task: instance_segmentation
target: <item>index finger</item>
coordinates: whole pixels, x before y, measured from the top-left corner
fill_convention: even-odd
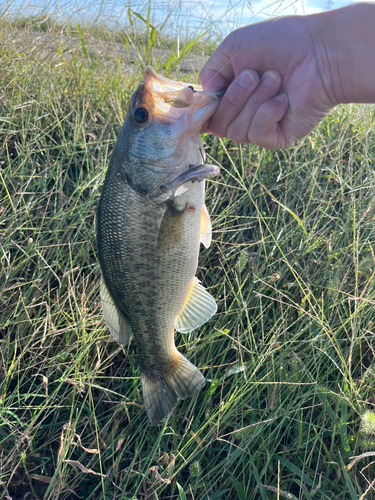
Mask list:
[[[211,91],[219,90],[227,87],[233,80],[235,76],[231,60],[225,49],[225,45],[226,39],[222,43],[209,58],[203,66],[199,75],[199,79],[204,90]]]

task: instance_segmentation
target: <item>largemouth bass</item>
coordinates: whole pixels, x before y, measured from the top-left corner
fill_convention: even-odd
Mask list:
[[[218,175],[218,168],[204,163],[205,156],[199,134],[200,127],[214,112],[219,102],[218,93],[201,91],[199,87],[172,81],[155,73],[153,68],[147,67],[143,80],[132,96],[128,112],[108,168],[97,212],[97,246],[102,275],[100,294],[104,319],[112,336],[120,343],[126,343],[133,333],[138,347],[144,405],[151,424],[155,425],[173,411],[178,399],[185,399],[204,386],[205,380],[201,372],[176,349],[174,342],[174,329],[180,332],[188,332],[202,326],[216,311],[217,307],[214,299],[195,278],[200,242],[207,247],[211,244],[211,223],[204,201],[205,188],[204,179]]]

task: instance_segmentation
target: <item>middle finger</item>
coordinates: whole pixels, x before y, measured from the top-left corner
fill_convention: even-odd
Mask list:
[[[235,118],[241,111],[248,100],[259,84],[259,76],[257,72],[253,70],[245,70],[237,76],[235,80],[231,83],[223,97],[216,112],[211,118],[209,124],[209,129],[212,134],[218,137],[222,137],[226,136],[227,130],[228,127]]]
[[[225,135],[235,142],[248,142],[248,130],[256,113],[260,106],[277,94],[281,86],[282,82],[281,76],[277,71],[269,70],[264,73],[259,84],[252,94],[249,97],[240,111],[232,120],[228,126]]]

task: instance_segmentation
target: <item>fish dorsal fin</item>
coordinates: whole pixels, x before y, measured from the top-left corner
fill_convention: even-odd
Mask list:
[[[123,344],[128,342],[131,336],[131,325],[129,321],[119,309],[118,309],[113,300],[104,281],[103,277],[101,277],[100,292],[101,305],[104,319],[111,334],[116,341]]]
[[[211,245],[212,235],[212,228],[209,214],[206,205],[204,204],[202,208],[201,214],[200,225],[200,242],[202,242],[205,247],[206,248],[207,248]]]
[[[215,300],[205,289],[200,283],[198,279],[194,276],[189,292],[182,309],[181,310],[175,321],[175,329],[179,332],[186,333],[199,327],[207,321],[217,312],[217,306]]]

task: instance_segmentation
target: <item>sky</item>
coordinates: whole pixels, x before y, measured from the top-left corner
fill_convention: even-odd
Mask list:
[[[294,15],[307,15],[339,8],[356,2],[353,1],[343,0],[252,0],[254,1],[232,0],[229,4],[228,0],[223,0],[215,1],[207,0],[202,3],[212,14],[215,19],[224,23],[231,25],[235,28],[241,25],[257,22],[277,16]],[[233,8],[227,8],[230,4]]]
[[[239,2],[239,7],[244,6],[243,13],[243,17],[248,19],[253,18],[253,23],[270,17],[296,14],[303,15],[312,14],[341,7],[353,2],[338,0],[310,0],[304,1],[298,0],[294,1],[278,0],[274,1],[270,0],[256,0],[251,2]],[[212,2],[214,11],[216,16],[223,15],[228,6],[228,1],[221,0],[221,1]]]
[[[128,24],[128,11],[129,7],[146,17],[147,7],[150,1],[154,24],[158,26],[162,25],[167,16],[171,29],[181,34],[202,30],[202,26],[210,26],[216,36],[223,37],[237,27],[275,17],[293,14],[306,15],[342,7],[355,2],[346,0],[206,0],[4,0],[0,0],[0,4],[9,6],[9,11],[17,11],[25,15],[42,11],[68,18],[74,17],[79,21],[94,19],[113,22],[117,24]]]

